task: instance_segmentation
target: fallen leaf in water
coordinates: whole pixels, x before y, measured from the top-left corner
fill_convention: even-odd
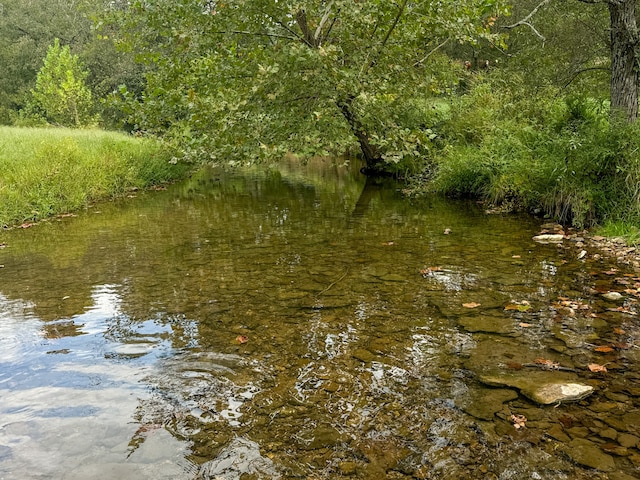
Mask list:
[[[511,419],[516,429],[525,428],[526,426],[527,418],[523,415],[515,414],[511,414]]]
[[[609,353],[613,351],[614,349],[610,346],[599,346],[594,349],[597,352],[605,353]]]
[[[514,370],[521,370],[523,369],[523,365],[519,363],[515,362],[509,362],[506,364],[507,368]]]
[[[613,268],[611,268],[611,269],[607,271],[603,271],[602,273],[606,275],[615,275],[618,271],[617,269]]]
[[[587,251],[585,250],[583,250],[578,254],[577,259],[581,260],[582,259],[587,255]]]
[[[562,424],[565,429],[568,429],[572,427],[574,422],[573,418],[567,415],[558,418],[558,421]]]
[[[613,331],[615,334],[622,335],[626,333],[626,331],[620,328],[617,327],[613,329]]]
[[[522,322],[518,324],[520,325],[518,326],[525,328],[529,328],[533,326],[532,324]]]
[[[17,228],[21,228],[24,229],[29,228],[35,225],[34,223],[23,223]]]
[[[591,372],[607,372],[607,368],[605,366],[597,364],[590,364],[589,363],[588,368]]]
[[[241,344],[244,344],[248,342],[248,337],[244,335],[239,335],[236,337],[236,341]]]
[[[525,312],[532,308],[529,304],[524,304],[524,302],[521,304],[511,304],[507,305],[504,309],[506,311],[514,311]]]
[[[542,358],[536,358],[534,361],[535,364],[541,365],[546,368],[551,369],[558,369],[560,366],[560,364],[551,360]]]
[[[442,271],[442,268],[438,266],[432,266],[434,267],[429,267],[420,270],[420,273],[425,277],[435,272],[439,272]]]
[[[613,348],[614,347],[621,350],[627,350],[631,348],[631,346],[627,343],[622,342],[618,342],[618,343],[613,344]]]
[[[511,258],[515,259],[519,259],[522,257],[519,255],[512,255],[512,256]]]
[[[449,228],[445,228],[444,232],[442,232],[446,235],[449,235],[451,233],[451,229]]]
[[[394,244],[394,242],[393,241],[389,241],[387,242],[383,242],[382,245],[387,246],[393,246]]]
[[[468,303],[464,303],[461,305],[465,308],[469,308],[470,309],[479,307],[482,304],[474,302],[470,302]]]

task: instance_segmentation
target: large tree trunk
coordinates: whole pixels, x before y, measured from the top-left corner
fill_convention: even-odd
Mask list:
[[[350,96],[345,99],[337,101],[337,105],[350,126],[351,130],[357,139],[366,164],[365,173],[374,175],[382,173],[383,160],[381,154],[371,142],[367,133],[364,127],[353,110],[353,106],[354,96]]]
[[[638,39],[638,32],[636,23],[635,10],[636,0],[610,0],[608,6],[610,14],[611,30],[611,105],[612,117],[618,117],[632,122],[638,118],[638,64],[636,56],[636,46]]]

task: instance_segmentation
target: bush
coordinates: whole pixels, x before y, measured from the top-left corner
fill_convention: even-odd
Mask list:
[[[436,174],[425,188],[450,195],[479,197],[497,204],[508,204],[522,209],[539,210],[561,222],[570,223],[577,227],[594,224],[605,219],[640,219],[640,129],[634,125],[610,125],[607,104],[594,98],[582,97],[561,98],[553,90],[534,94],[524,89],[521,82],[513,79],[507,84],[497,76],[473,84],[468,94],[451,103],[451,115],[442,126],[445,146],[436,153]]]

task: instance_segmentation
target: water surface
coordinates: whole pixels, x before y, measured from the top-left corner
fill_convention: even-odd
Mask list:
[[[207,171],[165,191],[145,193],[113,204],[95,206],[79,214],[0,235],[0,479],[212,478],[519,479],[639,478],[640,474],[640,378],[637,343],[640,327],[635,311],[636,275],[603,260],[577,259],[577,249],[533,243],[542,222],[525,216],[487,215],[480,204],[431,198],[409,202],[391,182],[367,182],[356,170],[321,162],[306,168],[234,173]],[[484,374],[570,375],[570,379],[594,386],[596,392],[582,402],[540,407],[513,388],[491,388],[481,381]],[[623,290],[624,299],[616,303],[602,301],[602,291]],[[566,369],[540,372],[539,359],[548,360]],[[526,427],[517,429],[511,415],[525,415]],[[589,372],[588,364],[607,365],[607,373]],[[597,457],[599,471],[579,454]]]

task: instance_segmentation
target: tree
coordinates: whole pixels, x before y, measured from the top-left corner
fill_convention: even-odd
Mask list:
[[[0,9],[0,83],[0,123],[10,123],[12,114],[25,106],[26,99],[29,95],[29,90],[33,88],[36,76],[48,48],[56,38],[60,38],[62,42],[76,51],[92,38],[91,28],[92,22],[80,10],[89,0],[3,0]],[[94,4],[102,0],[91,0]]]
[[[636,0],[576,0],[582,4],[599,5],[607,5],[609,24],[602,27],[608,31],[607,45],[610,64],[610,103],[612,117],[625,119],[630,122],[634,122],[638,116],[638,94],[640,65],[639,61],[640,49],[640,37],[636,21]],[[546,40],[533,24],[532,20],[539,11],[553,2],[552,0],[542,0],[523,18],[514,24],[504,27],[509,29],[521,26],[528,26],[539,39]],[[566,9],[567,0],[562,0],[561,5]],[[597,34],[590,41],[597,42]],[[603,67],[598,66],[587,70]]]
[[[437,51],[446,42],[473,42],[480,38],[500,41],[489,29],[497,16],[507,13],[501,0],[453,0],[436,2],[327,0],[252,0],[209,1],[183,0],[138,0],[116,20],[127,35],[123,42],[156,70],[147,77],[147,88],[131,112],[138,129],[175,138],[199,155],[207,153],[214,159],[251,159],[281,156],[288,151],[309,155],[343,151],[357,146],[371,171],[375,172],[408,157],[424,154],[433,135],[425,123],[428,116],[420,108],[420,99],[449,86],[437,76],[452,65]]]
[[[636,0],[608,0],[607,2],[610,18],[611,64],[611,108],[614,115],[618,114],[625,117],[629,121],[635,121],[638,116],[638,78],[640,66],[637,59],[640,53],[639,44],[640,39],[636,22]],[[581,0],[587,3],[592,3],[586,0]]]
[[[58,39],[55,39],[54,44],[49,47],[44,63],[37,76],[35,89],[31,91],[34,106],[42,112],[46,120],[57,125],[79,127],[86,126],[93,122],[92,112],[93,104],[91,92],[85,82],[88,73],[84,68],[76,55],[72,55],[68,46],[61,46]]]

